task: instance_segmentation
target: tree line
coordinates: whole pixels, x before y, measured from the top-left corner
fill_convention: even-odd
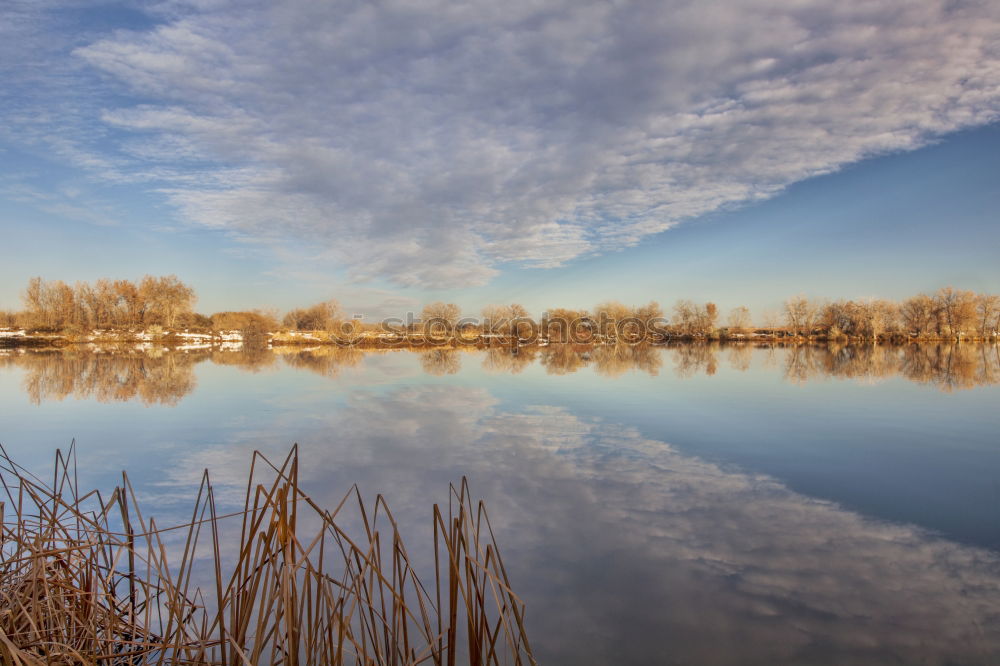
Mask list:
[[[47,281],[39,277],[31,278],[22,294],[23,310],[16,312],[0,310],[0,327],[18,327],[34,331],[73,333],[94,330],[144,330],[154,327],[170,330],[181,329],[204,330],[238,330],[253,334],[265,335],[281,326],[274,314],[260,310],[219,312],[208,315],[198,313],[193,309],[197,299],[194,289],[180,280],[176,275],[160,276],[146,275],[138,281],[102,278],[92,283],[80,281],[70,285],[60,280]]]
[[[945,287],[932,294],[920,293],[899,303],[883,299],[870,299],[861,301],[841,300],[824,303],[810,301],[801,295],[788,300],[784,306],[785,329],[796,336],[821,335],[831,339],[858,338],[875,340],[889,338],[908,337],[948,339],[975,337],[982,339],[995,338],[1000,328],[1000,296]]]
[[[626,339],[644,335],[648,338],[711,339],[744,338],[755,334],[766,337],[799,337],[844,340],[854,339],[877,340],[914,338],[931,339],[955,339],[964,338],[995,339],[1000,331],[1000,296],[945,287],[932,294],[921,293],[899,302],[883,299],[816,301],[800,295],[785,300],[780,313],[767,312],[762,322],[755,324],[747,307],[736,306],[723,321],[717,304],[678,300],[668,318],[656,301],[638,306],[627,306],[616,301],[602,302],[592,310],[553,308],[545,312],[538,323],[531,319],[524,307],[518,304],[488,306],[482,310],[480,330],[484,333],[526,337],[530,332],[552,341],[579,342],[593,337]],[[459,329],[475,320],[460,320],[458,306],[439,302],[428,305],[421,311],[424,330],[437,326],[444,331]]]
[[[42,331],[135,330],[158,326],[164,329],[240,330],[246,338],[262,339],[276,331],[322,332],[332,339],[351,339],[366,332],[445,337],[455,336],[581,342],[605,340],[720,339],[757,336],[879,340],[908,338],[941,339],[971,338],[995,339],[1000,325],[1000,296],[945,287],[932,294],[921,293],[900,302],[882,299],[819,301],[796,295],[784,302],[781,312],[770,311],[755,325],[748,307],[734,307],[724,319],[715,303],[677,300],[668,316],[656,301],[632,307],[613,300],[600,303],[592,309],[549,308],[537,322],[521,304],[491,304],[482,309],[479,317],[462,317],[461,307],[453,303],[435,302],[425,305],[417,317],[365,323],[348,316],[335,299],[288,311],[282,318],[274,311],[227,311],[206,315],[195,312],[195,290],[173,275],[157,277],[147,275],[138,281],[103,279],[75,284],[32,278],[23,293],[23,311],[0,313],[0,326]]]
[[[170,328],[193,323],[195,296],[194,290],[174,276],[155,277],[147,275],[139,281],[100,279],[94,283],[78,282],[71,286],[60,280],[46,281],[39,277],[32,278],[23,294],[24,309],[21,313],[5,315],[8,322],[31,329],[45,330],[135,328],[157,325]]]

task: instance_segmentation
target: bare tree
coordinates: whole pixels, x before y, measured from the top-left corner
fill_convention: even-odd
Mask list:
[[[597,326],[597,330],[602,335],[611,338],[617,337],[617,323],[631,317],[631,308],[617,301],[607,301],[596,305],[593,311]]]
[[[856,322],[854,310],[855,304],[849,301],[839,300],[828,304],[823,308],[818,317],[820,325],[826,328],[828,336],[833,339],[855,334],[853,328]]]
[[[503,305],[488,305],[482,309],[481,313],[483,318],[482,326],[484,332],[497,334],[504,333],[508,323],[507,311],[507,307]]]
[[[675,332],[683,336],[690,336],[696,334],[698,326],[698,308],[695,303],[689,300],[678,300],[673,307],[673,315],[672,324]]]
[[[718,316],[718,309],[715,303],[710,302],[705,304],[701,324],[702,331],[707,335],[713,333],[716,327]]]
[[[817,311],[817,307],[813,304],[803,295],[798,295],[787,300],[784,305],[784,309],[786,324],[793,334],[801,334],[808,335],[811,333]]]
[[[129,327],[137,326],[142,324],[146,306],[137,286],[128,280],[115,280],[112,286],[115,298],[116,324]]]
[[[935,296],[935,300],[942,318],[944,327],[949,335],[960,337],[975,327],[976,319],[976,295],[970,291],[957,290],[949,286],[939,290]]]
[[[160,324],[168,328],[174,328],[180,315],[192,312],[195,299],[194,290],[182,282],[174,275],[155,277],[146,275],[140,283],[139,292],[143,303],[144,323],[153,323]]]
[[[577,310],[562,308],[554,308],[549,310],[547,314],[543,319],[544,335],[554,342],[561,342],[578,341],[590,337],[592,320],[587,310]]]
[[[47,282],[39,278],[33,278],[24,293],[25,313],[29,325],[57,329],[72,327],[80,328],[158,324],[173,326],[179,316],[190,312],[194,299],[194,291],[175,276],[157,278],[146,276],[138,286],[127,280],[98,280],[93,287],[85,282],[77,282],[73,288],[60,281]]]
[[[603,314],[608,319],[612,321],[617,321],[631,316],[631,308],[617,301],[607,301],[597,305],[594,309],[595,315],[599,317]]]
[[[23,300],[26,308],[25,317],[30,327],[53,329],[61,329],[77,323],[75,318],[79,315],[75,294],[73,289],[61,281],[47,282],[37,277],[31,279],[23,295]]]
[[[506,305],[489,305],[482,310],[483,322],[483,330],[490,333],[515,335],[520,337],[529,335],[534,325],[526,308],[519,304],[514,303]]]
[[[161,302],[159,306],[169,328],[176,326],[178,317],[192,313],[196,297],[194,290],[180,281],[175,275],[171,275],[161,279],[160,285],[164,290],[164,295],[160,296]]]
[[[733,331],[739,333],[745,333],[748,329],[752,327],[752,323],[749,309],[745,306],[738,306],[731,310],[727,320],[728,328]]]
[[[873,299],[868,301],[861,303],[858,309],[861,319],[859,327],[860,334],[864,337],[876,341],[886,333],[894,330],[898,315],[898,307],[891,302],[879,299]]]
[[[34,277],[30,279],[22,297],[25,308],[26,322],[29,327],[38,327],[47,325],[47,300],[45,297],[45,287],[44,282],[41,277]]]
[[[330,299],[306,308],[293,309],[286,314],[282,322],[285,327],[303,331],[334,331],[338,329],[345,316],[339,302],[334,299]]]
[[[680,300],[675,303],[673,310],[674,314],[672,324],[676,333],[685,336],[708,336],[715,330],[718,316],[718,308],[713,302],[700,306],[689,300]]]
[[[663,326],[665,323],[663,311],[658,302],[654,301],[650,301],[649,303],[633,308],[632,317],[642,329],[642,332],[647,339],[651,336],[660,336],[664,334]]]
[[[906,330],[919,336],[923,336],[934,332],[938,317],[938,306],[933,297],[921,293],[904,301],[900,307],[901,323]]]
[[[421,317],[426,332],[441,332],[442,327],[446,333],[452,332],[455,328],[461,313],[460,309],[456,304],[439,302],[434,302],[424,306]]]
[[[50,283],[48,293],[50,301],[50,309],[53,314],[53,318],[52,322],[53,326],[60,329],[68,326],[75,325],[74,316],[76,313],[76,301],[73,289],[60,280]]]
[[[976,304],[977,326],[980,336],[985,339],[995,334],[1000,318],[1000,295],[980,294],[976,298]]]

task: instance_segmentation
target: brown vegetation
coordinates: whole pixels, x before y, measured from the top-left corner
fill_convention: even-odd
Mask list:
[[[870,340],[912,338],[929,339],[996,338],[1000,327],[1000,296],[983,294],[946,287],[931,295],[919,294],[900,303],[879,299],[860,301],[838,301],[824,305],[811,304],[801,296],[786,303],[786,319],[794,331],[808,335],[818,325],[822,334],[831,339],[850,338]]]
[[[674,305],[674,315],[671,325],[671,334],[684,337],[703,337],[712,335],[715,331],[718,314],[717,306],[713,303],[707,303],[701,306],[686,300],[681,300]]]
[[[6,496],[0,507],[0,664],[31,666],[46,664],[262,664],[454,665],[458,661],[485,666],[535,663],[525,634],[523,604],[512,590],[483,504],[473,501],[466,483],[452,487],[447,507],[433,505],[433,578],[421,578],[403,542],[400,528],[381,495],[368,505],[355,486],[330,511],[317,505],[299,486],[299,463],[296,449],[278,466],[255,452],[252,461],[243,510],[221,516],[207,470],[203,477],[190,523],[164,527],[141,509],[127,474],[108,496],[76,486],[75,450],[57,456],[52,486],[30,475],[0,451],[0,476]]]
[[[596,327],[588,312],[584,310],[575,310],[563,308],[553,308],[543,315],[541,329],[544,336],[552,342],[590,341]]]
[[[482,319],[481,329],[483,333],[509,335],[518,337],[531,335],[531,330],[534,325],[526,308],[518,303],[504,305],[489,305],[482,310]]]
[[[341,322],[345,319],[344,314],[339,304],[334,300],[330,300],[305,308],[293,309],[286,314],[282,321],[283,325],[288,328],[301,331],[335,331]]]
[[[27,328],[44,330],[129,328],[156,325],[172,328],[190,321],[195,297],[194,291],[175,276],[155,277],[147,275],[137,284],[127,280],[100,279],[94,285],[79,281],[72,287],[60,281],[47,282],[38,277],[31,279],[24,293],[25,310],[17,317],[19,324]]]
[[[536,362],[549,374],[566,375],[588,367],[603,377],[616,377],[632,370],[657,375],[665,362],[673,360],[675,372],[679,377],[716,373],[723,353],[730,367],[741,372],[750,367],[754,349],[783,349],[787,380],[798,382],[818,377],[846,377],[870,380],[896,376],[948,390],[1000,383],[1000,346],[944,342],[901,345],[842,344],[678,342],[667,345],[593,344],[556,343],[540,346],[490,346],[482,349],[482,368],[489,372],[518,374]],[[364,350],[355,346],[319,345],[308,348],[295,345],[269,348],[244,348],[238,351],[199,349],[180,352],[126,349],[109,352],[84,351],[76,347],[0,355],[0,366],[15,366],[24,373],[23,388],[32,402],[58,401],[70,397],[108,402],[137,400],[145,404],[176,404],[196,387],[195,365],[207,361],[252,372],[275,367],[280,363],[336,379],[344,370],[359,367],[367,353],[390,353],[385,350]],[[460,370],[465,352],[475,351],[476,347],[440,348],[422,350],[418,357],[423,371],[436,376],[454,374]]]
[[[865,381],[874,381],[900,376],[910,381],[927,384],[946,392],[1000,383],[1000,348],[994,346],[945,343],[927,343],[898,346],[888,345],[796,345],[788,348],[784,373],[786,380],[801,383],[817,378],[830,377],[847,378]]]
[[[60,401],[69,396],[79,399],[91,398],[103,402],[125,402],[138,400],[147,405],[160,404],[173,406],[194,389],[196,383],[194,367],[205,355],[158,353],[149,354],[133,351],[98,354],[71,350],[66,352],[50,351],[17,356],[16,363],[25,369],[24,389],[32,403],[39,404],[45,401]]]
[[[431,349],[420,353],[421,367],[425,373],[435,376],[439,376],[457,374],[461,368],[461,356],[459,351],[452,349]]]
[[[251,311],[231,311],[216,313],[210,317],[210,326],[213,331],[238,331],[241,335],[243,344],[248,347],[261,347],[267,343],[270,333],[278,327],[277,319],[273,314],[257,310]]]
[[[448,334],[455,330],[461,314],[460,308],[456,305],[451,303],[435,302],[424,306],[421,317],[425,334],[432,335]]]
[[[944,287],[932,295],[919,294],[900,303],[879,299],[818,302],[799,295],[785,301],[782,316],[770,311],[764,314],[761,328],[754,328],[749,309],[742,306],[732,309],[723,327],[719,323],[720,314],[716,304],[677,300],[668,319],[656,301],[634,307],[608,300],[591,310],[552,308],[537,321],[518,303],[490,305],[482,309],[482,320],[461,319],[461,309],[454,303],[434,302],[424,306],[417,321],[410,312],[408,318],[368,324],[347,315],[334,299],[288,312],[279,322],[275,314],[260,311],[220,312],[207,317],[193,312],[194,291],[174,277],[144,277],[137,285],[127,280],[98,280],[93,286],[78,282],[73,288],[60,281],[48,282],[33,277],[24,293],[25,309],[19,313],[0,312],[0,327],[20,326],[37,331],[61,331],[70,333],[94,329],[184,329],[239,332],[249,346],[273,340],[280,344],[403,345],[441,344],[449,339],[457,343],[518,344],[540,341],[571,343],[652,343],[675,339],[701,340],[755,338],[759,339],[794,338],[899,341],[911,340],[996,339],[1000,330],[1000,296]],[[13,338],[0,336],[8,345]]]
[[[320,375],[332,378],[338,377],[346,368],[357,367],[361,364],[364,354],[361,350],[350,347],[336,346],[325,346],[303,350],[293,347],[279,348],[274,350],[289,366],[310,371]]]

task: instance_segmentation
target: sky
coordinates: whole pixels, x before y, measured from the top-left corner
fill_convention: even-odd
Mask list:
[[[0,308],[15,308],[30,276],[68,281],[174,273],[197,290],[199,312],[262,307],[283,310],[331,298],[369,319],[401,314],[431,300],[455,301],[470,315],[489,303],[519,301],[536,315],[551,307],[587,307],[607,299],[669,306],[679,298],[749,306],[758,319],[796,293],[820,299],[906,296],[946,285],[1000,293],[1000,4],[986,0],[721,0],[717,2],[572,0],[321,2],[313,0],[5,0],[0,6]]]

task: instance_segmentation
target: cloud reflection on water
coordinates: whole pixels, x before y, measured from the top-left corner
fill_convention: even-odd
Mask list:
[[[542,664],[742,663],[747,664],[996,663],[1000,656],[1000,559],[989,551],[953,543],[912,526],[880,522],[789,490],[775,479],[731,469],[682,454],[668,444],[642,437],[636,430],[593,418],[582,418],[561,407],[535,405],[509,410],[482,387],[402,386],[383,393],[356,389],[339,410],[318,411],[301,439],[307,488],[320,501],[333,504],[354,481],[369,492],[384,491],[401,522],[423,527],[431,501],[440,500],[447,483],[468,475],[475,493],[486,498],[514,584],[528,602],[528,623]],[[188,486],[207,465],[220,487],[238,495],[245,481],[242,474],[252,448],[280,449],[289,427],[279,419],[272,427],[235,436],[232,443],[183,455],[160,491]]]

